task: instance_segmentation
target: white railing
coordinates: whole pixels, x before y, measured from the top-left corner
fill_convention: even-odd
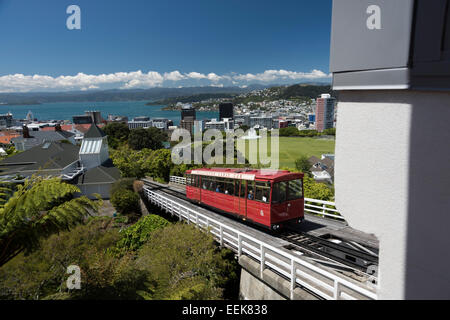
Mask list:
[[[341,221],[345,221],[345,219],[339,212],[336,208],[335,203],[333,202],[326,201],[308,198],[305,198],[305,204],[304,208],[305,212],[312,214],[317,215],[324,218],[331,218],[336,219]],[[170,176],[170,182],[182,185],[186,185],[186,178],[177,176]]]
[[[186,179],[185,177],[175,176],[170,176],[170,182],[183,185],[186,185]]]
[[[254,259],[260,263],[260,276],[263,277],[264,269],[269,268],[273,270],[290,281],[290,291],[291,299],[294,299],[294,291],[297,286],[305,288],[325,299],[335,300],[342,299],[377,299],[377,295],[375,291],[358,285],[304,260],[300,258],[296,255],[287,251],[277,248],[225,224],[206,215],[199,213],[192,209],[165,195],[156,192],[147,187],[144,187],[145,194],[151,202],[173,215],[176,215],[180,220],[184,220],[188,223],[192,223],[202,229],[208,230],[220,244],[234,250],[238,256],[246,255]]]

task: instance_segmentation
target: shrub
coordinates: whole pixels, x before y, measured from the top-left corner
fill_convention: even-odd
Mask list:
[[[308,160],[309,159],[306,155],[302,155],[297,159],[295,160],[295,164],[296,170],[297,170],[304,173],[310,173],[311,164],[310,164]]]
[[[133,191],[133,184],[135,180],[134,178],[122,178],[113,183],[113,184],[110,190],[110,196],[112,197],[113,194],[117,192],[116,191],[128,190]]]
[[[112,227],[112,219],[107,217],[91,218],[85,225],[80,225],[69,231],[62,232],[42,241],[40,249],[27,256],[20,254],[0,269],[0,298],[5,299],[138,299],[137,291],[141,290],[146,278],[146,272],[138,269],[131,256],[124,256],[119,259],[108,255],[106,249],[112,247],[121,238],[117,229]],[[72,264],[80,266],[82,281],[81,290],[70,290],[66,287],[67,267]]]
[[[122,254],[130,250],[134,251],[139,249],[148,239],[153,231],[163,228],[171,223],[167,220],[157,215],[147,215],[139,220],[139,221],[125,230],[121,239],[117,244],[116,247],[115,253],[119,253]]]
[[[140,213],[140,205],[139,201],[140,199],[138,194],[132,191],[124,189],[120,189],[113,193],[111,198],[111,202],[118,212],[122,214]]]
[[[147,289],[140,295],[147,299],[219,299],[224,298],[224,290],[230,281],[238,282],[238,266],[232,255],[228,254],[222,250],[218,249],[211,235],[203,232],[190,225],[178,223],[153,231],[149,239],[141,249],[136,261],[139,266],[145,269],[148,273]]]

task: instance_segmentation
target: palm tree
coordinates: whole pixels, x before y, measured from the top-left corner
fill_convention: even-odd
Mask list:
[[[74,185],[65,183],[58,178],[46,178],[34,176],[25,180],[24,185],[17,185],[16,190],[12,190],[10,186],[0,186],[0,267],[23,251],[27,253],[37,248],[41,239],[63,230],[68,230],[73,226],[82,222],[84,218],[92,212],[97,212],[101,204],[101,200],[93,201],[84,196],[73,198],[74,194],[81,191]]]

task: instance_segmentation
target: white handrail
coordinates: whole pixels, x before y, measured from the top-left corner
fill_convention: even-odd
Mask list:
[[[362,297],[368,299],[377,299],[377,294],[372,290],[360,286],[302,259],[288,251],[282,250],[266,243],[217,220],[203,214],[199,213],[192,209],[181,204],[179,199],[175,200],[165,195],[156,192],[145,186],[144,189],[146,195],[151,202],[182,220],[195,224],[199,227],[210,231],[219,243],[235,251],[239,256],[243,254],[247,255],[257,260],[260,264],[260,271],[263,272],[265,268],[270,268],[287,278],[291,283],[291,298],[294,297],[294,289],[299,285],[313,292],[320,297],[327,299],[357,299]]]
[[[345,219],[339,212],[336,208],[335,203],[333,202],[309,198],[305,198],[305,202],[304,211],[311,214],[317,215],[323,218],[331,218],[336,219],[341,221],[345,221]],[[170,182],[182,185],[186,185],[186,178],[177,176],[170,176]]]

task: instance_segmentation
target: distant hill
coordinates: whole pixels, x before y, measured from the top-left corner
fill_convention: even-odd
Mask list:
[[[311,99],[319,97],[322,94],[328,93],[335,97],[336,97],[337,93],[331,89],[331,85],[321,85],[299,84],[289,86],[281,90],[279,97],[283,99],[304,98],[309,98]]]
[[[168,98],[147,103],[146,105],[171,105],[175,104],[179,102],[184,103],[191,103],[204,101],[210,99],[230,98],[234,98],[237,94],[229,93],[212,93],[208,94],[201,94],[186,96],[174,97]]]
[[[30,104],[61,102],[89,102],[112,101],[139,101],[144,100],[151,101],[176,97],[204,94],[239,94],[251,91],[257,89],[265,88],[265,86],[255,85],[244,88],[236,87],[195,87],[173,88],[156,88],[132,90],[121,90],[117,89],[113,90],[79,91],[67,92],[19,93],[0,93],[0,104],[7,105]]]
[[[332,91],[330,85],[312,84],[298,84],[290,86],[279,86],[269,85],[253,84],[244,88],[238,87],[194,87],[172,88],[156,88],[144,89],[122,90],[118,89],[110,90],[81,91],[63,92],[40,92],[18,93],[0,93],[0,105],[24,105],[48,103],[61,102],[91,102],[114,101],[140,101],[144,100],[152,102],[165,100],[185,102],[195,102],[213,98],[231,98],[237,95],[248,93],[255,90],[261,90],[269,88],[277,88],[280,96],[274,97],[285,99],[303,97],[314,98],[318,96],[322,93],[328,93]]]

